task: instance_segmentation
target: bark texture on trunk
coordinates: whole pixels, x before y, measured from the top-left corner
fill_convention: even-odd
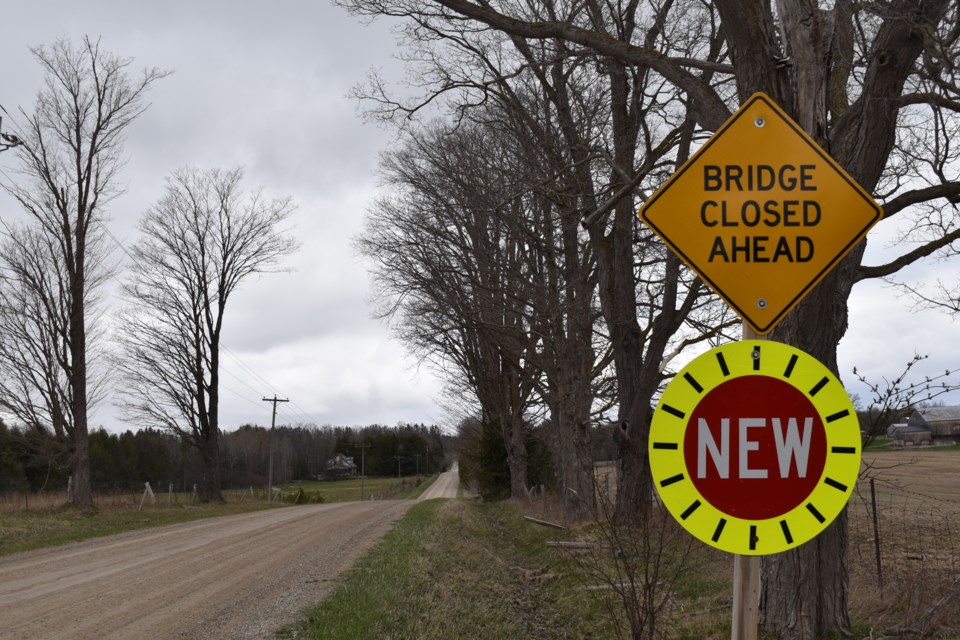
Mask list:
[[[853,5],[847,0],[837,1],[831,9],[823,9],[810,0],[776,2],[783,35],[783,50],[776,46],[776,29],[770,13],[738,0],[717,0],[736,71],[738,92],[741,102],[757,91],[769,93],[868,193],[873,191],[886,165],[895,137],[899,97],[922,47],[920,26],[939,23],[948,4],[943,0],[926,2],[898,1],[889,4],[871,49],[861,95],[851,102],[847,94],[852,61]],[[787,553],[765,557],[762,565],[761,612],[763,630],[785,640],[804,640],[852,633],[848,614],[847,511],[814,540]],[[848,327],[847,303],[863,257],[865,242],[861,242],[789,315],[770,338],[801,348],[822,362],[839,377],[836,348]]]
[[[222,495],[219,468],[219,439],[214,435],[214,437],[205,437],[200,450],[203,468],[199,490],[199,495],[201,502],[225,502]]]

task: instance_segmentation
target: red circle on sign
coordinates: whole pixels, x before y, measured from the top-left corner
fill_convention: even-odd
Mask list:
[[[826,461],[826,435],[821,417],[811,401],[799,390],[785,381],[768,376],[756,375],[738,377],[723,382],[708,392],[692,411],[684,436],[684,459],[689,476],[700,494],[715,508],[731,516],[747,520],[761,520],[783,515],[800,505],[810,494],[820,480]]]

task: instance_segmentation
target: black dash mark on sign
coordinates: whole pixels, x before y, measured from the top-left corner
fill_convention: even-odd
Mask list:
[[[725,377],[730,375],[730,372],[722,352],[717,352],[716,357],[722,373]]]
[[[685,417],[685,412],[684,412],[669,405],[663,403],[662,408],[663,411],[681,419]]]
[[[791,375],[798,360],[798,354],[793,354],[790,359],[786,368],[784,372],[784,377],[789,379]]]
[[[854,447],[834,446],[830,449],[832,453],[845,454],[856,454],[856,448]]]
[[[684,474],[681,473],[670,477],[660,482],[661,487],[666,487],[670,485],[680,481],[684,479]]]
[[[678,450],[678,443],[668,442],[653,442],[653,449],[658,450]]]
[[[695,511],[699,508],[702,504],[700,500],[695,500],[680,516],[681,520],[685,520]]]
[[[751,551],[755,551],[758,538],[756,534],[757,530],[757,525],[750,525],[749,542],[749,548]]]
[[[850,415],[848,408],[843,410],[826,417],[826,422],[831,423]]]
[[[839,490],[845,492],[849,488],[845,485],[827,476],[824,480],[825,484]]]
[[[830,380],[825,376],[810,390],[809,394],[814,397]]]
[[[752,352],[753,368],[754,371],[760,371],[760,346],[755,346]]]
[[[712,538],[711,538],[713,542],[718,542],[718,541],[727,522],[726,518],[721,518],[713,534]]]
[[[703,392],[703,388],[695,378],[688,372],[684,374],[684,378],[698,394]]]
[[[793,538],[788,525],[787,521],[785,519],[780,521],[780,525],[784,535],[785,541],[789,544],[793,544]]]
[[[806,507],[808,510],[821,524],[825,522],[825,518],[811,503],[807,503]]]

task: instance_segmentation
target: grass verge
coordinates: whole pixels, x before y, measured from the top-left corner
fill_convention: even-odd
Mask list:
[[[392,639],[523,638],[532,640],[562,638],[612,638],[618,636],[608,606],[617,597],[613,590],[596,586],[595,579],[575,554],[547,546],[547,541],[568,538],[565,533],[525,522],[516,506],[509,503],[482,504],[463,500],[434,500],[415,505],[384,539],[344,575],[329,598],[302,613],[302,620],[281,630],[276,637],[286,640],[384,638]],[[729,636],[729,610],[708,626],[701,618],[691,624],[697,630],[669,637],[706,638],[714,629]],[[698,593],[689,600],[703,598],[700,588],[689,587]],[[691,578],[701,582],[703,577],[695,574]]]
[[[563,567],[569,563],[543,544],[551,534],[525,523],[519,514],[506,503],[480,504],[459,500],[432,500],[414,506],[385,538],[347,573],[331,596],[316,607],[306,611],[301,621],[282,630],[277,637],[290,639],[331,638],[346,640],[354,638],[430,639],[469,638],[529,638],[606,637],[596,629],[603,626],[599,609],[589,593],[576,590],[576,582]]]

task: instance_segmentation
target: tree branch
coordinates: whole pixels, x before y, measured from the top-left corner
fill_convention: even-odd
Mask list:
[[[658,52],[628,44],[606,34],[577,27],[567,23],[547,21],[527,21],[505,15],[466,0],[431,0],[436,3],[464,16],[482,23],[511,35],[534,39],[551,39],[556,38],[584,46],[602,55],[611,57],[627,64],[641,65],[652,69],[689,95],[696,111],[694,115],[696,120],[704,129],[715,131],[732,115],[730,109],[715,91],[700,78],[687,71],[683,66],[693,66],[689,58],[675,59]],[[717,70],[712,63],[709,70]]]

